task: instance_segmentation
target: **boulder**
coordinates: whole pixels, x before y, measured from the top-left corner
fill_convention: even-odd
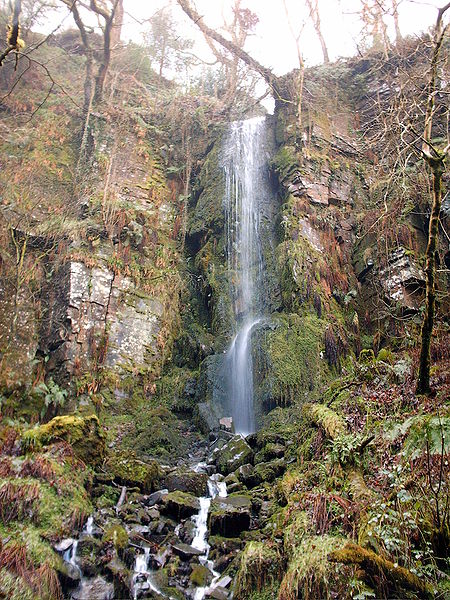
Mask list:
[[[137,459],[134,452],[122,451],[116,453],[109,458],[105,466],[108,471],[113,475],[117,483],[127,486],[136,487],[147,493],[152,491],[156,486],[161,474],[158,462],[153,460],[145,462]]]
[[[171,492],[178,490],[183,492],[187,492],[197,496],[205,496],[207,493],[207,485],[208,477],[207,473],[196,472],[191,470],[189,471],[178,469],[168,474],[165,479],[164,482],[165,487]]]
[[[287,450],[284,445],[277,443],[267,443],[255,456],[254,463],[266,462],[278,458],[282,458]]]
[[[151,507],[155,505],[156,504],[160,504],[165,496],[169,493],[167,489],[163,489],[154,492],[150,495],[146,496],[142,503],[146,505],[146,506]]]
[[[243,437],[239,436],[234,436],[218,453],[216,459],[216,465],[219,472],[225,475],[231,473],[241,466],[253,462],[253,451]]]
[[[179,556],[184,560],[189,560],[193,557],[202,555],[203,551],[200,550],[182,542],[178,542],[172,545],[173,552]]]
[[[205,566],[200,564],[193,565],[192,571],[190,575],[190,580],[191,584],[195,587],[204,587],[210,583],[212,579],[212,574],[210,570]]]
[[[94,579],[85,579],[77,590],[74,591],[71,596],[72,600],[85,600],[89,597],[89,600],[112,600],[115,598],[114,587],[113,583],[109,583],[101,577],[97,577]]]
[[[58,575],[62,588],[64,589],[76,587],[79,583],[81,577],[79,569],[74,565],[70,563],[62,560],[58,567]]]
[[[181,519],[190,517],[198,512],[200,508],[200,504],[198,498],[188,493],[179,491],[174,491],[166,495],[163,499],[163,505],[160,511],[171,516],[179,520]]]
[[[76,456],[89,465],[98,465],[103,461],[105,453],[105,436],[102,430],[97,416],[93,415],[84,417],[73,415],[57,416],[47,423],[28,430],[22,435],[22,445],[27,449],[36,449],[62,440],[68,442],[72,447]]]
[[[249,489],[250,489],[258,485],[261,481],[261,477],[255,471],[254,466],[247,464],[243,465],[236,470],[235,475],[239,481]]]
[[[254,470],[257,477],[259,477],[262,482],[271,482],[282,475],[286,469],[286,462],[282,459],[278,459],[273,461],[264,463],[260,463],[256,465]]]
[[[251,501],[248,496],[240,495],[232,495],[225,498],[216,497],[212,502],[208,519],[209,530],[212,535],[219,535],[227,537],[237,537],[243,530],[248,530],[251,520]]]

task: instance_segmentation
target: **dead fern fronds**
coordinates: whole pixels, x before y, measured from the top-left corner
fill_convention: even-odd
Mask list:
[[[25,484],[12,481],[7,481],[0,486],[0,519],[4,524],[14,520],[26,518],[31,518],[34,502],[39,498],[40,492],[40,487],[38,483]]]
[[[43,456],[37,456],[34,460],[28,459],[23,463],[20,475],[23,477],[31,477],[43,480],[43,481],[52,482],[55,480],[56,474],[54,467],[49,459]]]
[[[57,575],[53,567],[46,560],[41,566],[32,573],[32,584],[36,592],[43,597],[48,597],[54,600],[62,600],[63,598],[62,588]]]

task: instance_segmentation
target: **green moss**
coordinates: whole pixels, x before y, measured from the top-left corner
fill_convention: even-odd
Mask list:
[[[0,597],[10,600],[39,600],[35,592],[26,582],[23,578],[14,573],[14,574],[4,568],[0,567]]]
[[[271,166],[277,174],[281,182],[287,182],[292,175],[299,169],[299,159],[293,146],[283,145],[273,158],[271,162]]]
[[[121,550],[125,548],[128,544],[128,535],[125,529],[121,525],[117,524],[113,524],[106,529],[104,533],[102,538],[103,542],[112,542],[116,549]]]
[[[346,428],[345,423],[342,418],[334,411],[322,404],[306,404],[303,408],[304,413],[317,425],[319,425],[325,432],[330,439],[338,438],[337,437],[346,433]]]
[[[268,362],[265,378],[261,384],[261,388],[269,388],[271,396],[281,405],[290,403],[297,399],[302,392],[310,391],[320,384],[328,371],[326,366],[320,357],[324,327],[324,323],[312,314],[302,317],[294,314],[278,316],[275,320],[275,328],[267,333],[263,343],[263,347],[267,355]]]
[[[144,462],[137,459],[134,453],[130,451],[123,450],[121,451],[116,451],[107,461],[105,465],[106,470],[113,475],[120,485],[137,486],[147,493],[153,490],[161,474],[157,461],[150,461]]]
[[[219,155],[221,144],[219,140],[215,145],[208,155],[201,170],[198,180],[198,187],[196,191],[199,195],[196,205],[190,216],[188,224],[188,232],[190,236],[196,236],[209,232],[219,232],[223,229],[224,217],[222,202],[225,184],[223,171],[220,167],[219,162]]]
[[[198,564],[193,567],[190,577],[190,581],[193,586],[198,587],[203,587],[206,585],[211,573],[208,568],[203,565]]]
[[[182,492],[177,490],[168,494],[164,498],[164,512],[179,519],[189,517],[195,514],[199,510],[200,506],[198,498],[186,492]]]
[[[181,424],[175,416],[166,407],[153,407],[146,404],[141,404],[127,420],[128,426],[122,441],[122,446],[135,452],[138,457],[150,457],[160,458],[169,462],[186,453],[188,448],[188,441],[181,433]]]
[[[311,526],[310,520],[306,511],[295,511],[284,529],[283,539],[284,551],[287,556],[292,556],[295,551],[301,544],[303,540],[310,530]]]
[[[94,415],[84,417],[73,415],[57,416],[47,423],[26,431],[22,437],[22,444],[26,450],[33,450],[61,440],[65,441],[72,445],[76,455],[87,464],[99,464],[103,459],[105,452],[105,437],[99,423],[98,417]]]

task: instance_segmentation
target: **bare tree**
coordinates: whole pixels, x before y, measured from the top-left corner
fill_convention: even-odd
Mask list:
[[[327,64],[330,62],[328,50],[324,37],[322,33],[321,23],[319,9],[319,0],[306,0],[307,5],[312,23],[320,42],[323,56],[324,63]]]
[[[177,2],[190,19],[196,24],[205,36],[217,42],[227,50],[240,59],[252,69],[261,75],[271,88],[276,98],[283,99],[283,87],[280,79],[268,68],[261,64],[252,57],[242,48],[232,41],[226,38],[217,31],[208,26],[203,20],[203,18],[192,6],[188,0],[177,0]]]
[[[431,363],[430,348],[434,322],[436,298],[436,258],[439,218],[442,199],[442,178],[445,171],[445,165],[450,146],[448,142],[444,148],[437,148],[432,139],[433,118],[435,114],[435,99],[438,83],[438,71],[442,47],[450,24],[443,26],[443,18],[445,13],[450,7],[450,1],[439,10],[433,34],[433,43],[427,90],[427,99],[424,130],[422,138],[421,154],[431,170],[432,174],[432,196],[431,213],[429,223],[425,273],[426,277],[426,288],[425,309],[421,332],[421,348],[417,388],[417,394],[430,394],[430,369]]]

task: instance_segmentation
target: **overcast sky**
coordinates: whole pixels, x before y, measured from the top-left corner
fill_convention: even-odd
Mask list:
[[[277,74],[283,74],[298,66],[295,42],[288,26],[283,0],[242,0],[242,7],[250,9],[258,15],[259,22],[254,31],[254,35],[249,38],[246,48],[255,58],[265,65],[272,68]],[[342,56],[348,56],[355,53],[361,27],[356,13],[360,5],[359,0],[319,0],[322,26],[332,60]],[[437,13],[436,7],[446,4],[444,0],[428,0],[424,1],[400,0],[400,27],[404,35],[418,33],[425,30],[435,21]],[[218,28],[223,21],[222,14],[228,15],[233,0],[196,0],[195,5],[207,24]],[[319,43],[309,22],[302,31],[301,44],[302,52],[308,65],[320,63],[322,59]],[[197,41],[203,53],[208,57],[208,49],[202,41],[197,28],[184,14],[179,6],[172,0],[173,13],[181,25],[180,33]],[[140,0],[125,0],[125,10],[141,19],[150,17],[155,10],[167,4],[167,0],[153,0],[147,3]],[[307,14],[303,0],[285,0],[295,29],[300,30]],[[136,23],[127,16],[123,33],[125,40],[136,33]]]

